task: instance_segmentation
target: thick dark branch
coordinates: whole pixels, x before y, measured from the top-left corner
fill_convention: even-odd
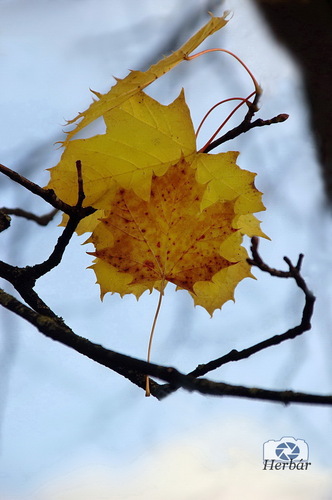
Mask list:
[[[172,377],[171,373],[176,372],[173,368],[169,368],[160,366],[130,357],[105,348],[86,339],[77,335],[65,324],[61,318],[46,316],[31,309],[1,289],[0,290],[0,302],[4,307],[13,312],[33,325],[42,333],[49,338],[72,348],[79,353],[112,370],[125,377],[138,386],[145,389],[146,381],[146,375],[151,375],[166,381],[171,382]],[[151,386],[152,395],[158,385],[154,382]],[[162,397],[164,391],[161,386],[158,390],[158,396]]]
[[[71,329],[59,318],[51,318],[37,313],[20,302],[16,299],[0,289],[0,303],[5,307],[31,323],[42,333],[48,337],[74,349],[80,353],[125,377],[142,389],[145,389],[145,376],[149,375],[169,383],[167,387],[171,388],[170,392],[166,388],[155,383],[151,384],[151,394],[160,399],[165,397],[175,388],[180,388],[205,394],[219,396],[228,396],[262,400],[274,402],[291,403],[300,403],[332,405],[332,396],[317,395],[287,391],[274,391],[258,388],[252,388],[216,382],[205,379],[197,379],[189,375],[186,375],[171,367],[160,366],[140,360],[112,351],[92,342],[73,333]]]
[[[286,405],[292,403],[296,403],[322,405],[332,405],[332,395],[319,395],[290,391],[276,391],[253,387],[238,386],[224,383],[211,381],[207,379],[198,379],[183,375],[178,372],[171,378],[174,385],[178,376],[179,380],[179,386],[189,391],[194,391],[202,394],[223,397],[237,397],[249,399],[283,403]],[[158,399],[164,399],[162,397]]]

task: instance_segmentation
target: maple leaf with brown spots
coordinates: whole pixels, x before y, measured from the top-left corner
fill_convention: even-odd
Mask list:
[[[110,208],[95,229],[88,241],[94,244],[96,251],[90,253],[97,258],[93,267],[100,285],[102,296],[109,291],[122,294],[133,293],[138,297],[146,290],[158,289],[163,290],[168,281],[176,285],[178,289],[186,289],[192,296],[196,304],[202,305],[211,314],[227,300],[232,299],[235,286],[244,276],[251,276],[249,266],[244,258],[246,252],[237,245],[242,236],[240,230],[232,226],[237,218],[236,205],[238,198],[214,202],[202,210],[201,205],[208,187],[196,181],[196,169],[183,158],[175,165],[171,166],[163,176],[158,177],[154,175],[152,179],[150,199],[145,202],[130,189],[119,188]]]

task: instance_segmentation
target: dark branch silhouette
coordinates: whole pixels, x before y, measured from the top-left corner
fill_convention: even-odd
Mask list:
[[[24,218],[28,220],[31,220],[42,226],[46,226],[53,220],[54,216],[58,213],[58,209],[55,208],[48,213],[42,216],[40,216],[20,208],[16,208],[12,209],[4,207],[0,208],[0,213],[4,215],[13,215]],[[6,226],[9,227],[10,223]]]
[[[259,109],[258,105],[261,94],[262,93],[256,92],[253,102],[247,101],[248,110],[242,122],[237,126],[230,130],[220,137],[211,142],[208,146],[204,148],[204,153],[208,153],[222,144],[239,136],[244,133],[245,133],[254,128],[266,126],[273,124],[281,123],[285,121],[289,118],[289,115],[284,113],[270,119],[264,120],[259,118],[254,121],[252,121],[256,113]]]
[[[258,388],[253,388],[222,383],[209,380],[196,378],[192,373],[186,375],[171,367],[161,366],[143,361],[105,348],[73,333],[71,329],[65,324],[61,318],[46,316],[36,312],[2,290],[0,290],[0,303],[5,307],[35,326],[44,335],[69,347],[125,377],[139,387],[145,390],[145,380],[146,374],[169,383],[165,385],[161,385],[151,381],[151,394],[161,400],[175,390],[180,388],[205,394],[220,396],[228,396],[287,403],[305,403],[327,405],[332,405],[332,395],[319,395],[302,393],[290,391],[275,391]]]
[[[0,261],[0,276],[11,283],[28,305],[24,304],[4,291],[0,289],[0,303],[5,307],[33,325],[44,335],[67,346],[123,376],[139,387],[145,390],[146,376],[153,377],[164,382],[163,385],[151,380],[151,394],[161,400],[180,388],[190,391],[219,396],[237,397],[287,403],[300,403],[332,405],[332,396],[300,393],[291,391],[274,391],[265,389],[231,385],[199,377],[229,362],[247,358],[262,350],[299,335],[310,329],[310,324],[315,298],[308,288],[301,274],[302,254],[294,267],[289,259],[285,258],[289,271],[281,271],[271,268],[263,261],[258,252],[258,238],[252,238],[252,258],[248,260],[251,265],[259,267],[263,271],[280,278],[293,278],[306,297],[305,304],[300,324],[284,333],[273,337],[241,351],[233,351],[211,362],[200,365],[190,373],[184,374],[171,367],[161,366],[121,354],[94,343],[74,333],[43,301],[33,289],[37,279],[58,265],[67,246],[80,220],[88,214],[82,207],[84,199],[84,189],[82,175],[81,164],[78,160],[76,164],[78,180],[78,201],[74,207],[70,207],[68,223],[49,258],[43,263],[21,268]],[[50,204],[54,203],[54,194],[45,189]],[[25,187],[30,190],[30,184],[24,180]],[[40,191],[34,187],[34,191]]]
[[[289,115],[285,114],[280,114],[273,118],[268,120],[258,119],[252,122],[253,113],[252,115],[251,111],[239,126],[235,127],[227,132],[219,138],[213,141],[205,148],[204,153],[208,153],[222,144],[237,137],[242,134],[245,133],[254,128],[260,127],[283,122],[288,119]]]
[[[299,403],[332,405],[332,395],[307,394],[290,391],[277,391],[233,385],[200,377],[230,362],[243,360],[266,349],[296,337],[310,329],[315,297],[308,288],[301,274],[302,254],[295,266],[286,256],[284,259],[288,267],[287,271],[274,269],[264,262],[258,252],[258,239],[253,237],[251,251],[253,256],[247,262],[274,277],[293,279],[305,295],[305,303],[299,325],[259,343],[239,351],[234,350],[207,363],[201,364],[189,373],[185,374],[171,367],[161,366],[118,353],[95,343],[74,333],[56,313],[49,308],[34,289],[37,280],[60,264],[63,255],[80,221],[95,211],[94,207],[82,207],[85,198],[81,163],[78,159],[76,163],[77,177],[77,202],[75,206],[70,206],[58,198],[53,191],[42,188],[4,166],[0,164],[0,171],[36,195],[41,197],[56,209],[63,211],[69,216],[67,225],[58,239],[50,256],[43,262],[33,266],[19,267],[0,261],[0,276],[12,284],[27,305],[0,289],[0,304],[33,325],[44,335],[67,346],[123,376],[139,387],[145,390],[146,376],[153,377],[162,382],[151,381],[150,388],[151,394],[158,399],[164,398],[180,388],[205,394],[289,403]],[[270,120],[251,121],[257,109],[257,95],[241,124],[210,144],[209,150],[228,140],[256,127],[284,121],[288,115],[280,115]],[[3,209],[2,216],[3,229],[9,226],[8,209]]]
[[[83,207],[78,204],[74,206],[69,205],[58,198],[52,189],[45,189],[34,183],[23,176],[5,166],[0,163],[0,173],[2,173],[8,177],[15,182],[19,184],[25,188],[32,193],[40,197],[55,208],[69,215],[79,216],[81,219],[95,212],[95,209],[92,207]],[[7,210],[6,208],[1,210]]]

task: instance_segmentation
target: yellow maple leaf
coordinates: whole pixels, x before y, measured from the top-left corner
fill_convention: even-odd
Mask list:
[[[186,289],[192,296],[196,305],[201,305],[211,314],[226,301],[234,298],[234,290],[239,281],[251,275],[246,252],[241,245],[243,234],[264,236],[253,213],[264,210],[260,193],[254,186],[254,174],[236,166],[237,152],[210,154],[197,152],[194,129],[183,91],[173,103],[165,106],[145,94],[141,89],[187,56],[204,38],[224,25],[225,18],[212,18],[209,23],[185,44],[180,50],[153,66],[144,74],[131,73],[84,113],[83,119],[69,137],[102,114],[106,127],[106,133],[85,139],[68,140],[59,164],[50,170],[51,179],[48,185],[65,202],[75,205],[77,196],[77,176],[75,165],[77,160],[81,161],[85,197],[84,206],[93,206],[97,211],[79,224],[78,233],[93,232],[88,241],[94,243],[96,260],[93,266],[103,296],[108,292],[123,294],[132,293],[138,298],[145,290],[157,289],[162,292],[167,282],[172,282],[180,289]]]
[[[195,133],[183,91],[176,100],[168,106],[164,106],[142,92],[138,92],[130,99],[107,113],[104,117],[106,125],[106,134],[96,136],[86,139],[72,140],[66,148],[58,165],[50,169],[51,179],[47,187],[54,189],[62,200],[70,204],[75,204],[77,196],[77,174],[75,168],[76,159],[80,159],[83,167],[85,199],[84,205],[103,209],[112,199],[118,186],[132,189],[143,199],[149,199],[152,174],[163,175],[169,166],[177,162],[181,155],[187,156],[194,153],[196,149]]]
[[[237,152],[209,154],[196,152],[194,129],[182,90],[175,102],[165,106],[141,92],[105,115],[107,130],[105,134],[90,138],[70,141],[59,164],[51,170],[51,180],[49,184],[64,201],[74,204],[77,196],[77,175],[74,166],[77,159],[81,159],[84,182],[85,203],[99,209],[97,213],[82,221],[80,231],[94,231],[89,241],[95,245],[97,261],[93,266],[103,296],[106,292],[133,293],[138,297],[146,290],[160,289],[169,281],[190,292],[196,304],[203,306],[210,314],[228,300],[233,299],[235,286],[244,278],[251,275],[246,252],[241,246],[242,234],[264,236],[253,213],[264,210],[260,193],[254,186],[254,174],[236,166]],[[213,234],[213,245],[210,238],[203,238],[211,230]]]
[[[96,252],[91,253],[98,258],[94,268],[98,280],[101,284],[102,295],[108,291],[123,293],[133,293],[138,296],[147,289],[162,288],[166,282],[171,282],[195,295],[195,284],[199,281],[208,281],[220,270],[233,264],[221,255],[220,246],[235,230],[231,225],[234,215],[233,202],[215,203],[201,212],[200,205],[205,188],[195,180],[195,172],[183,158],[175,165],[169,168],[166,174],[160,177],[154,176],[152,183],[150,201],[144,201],[131,190],[119,189],[112,204],[112,208],[94,231],[90,240],[96,247]],[[111,283],[107,275],[107,268],[103,265],[99,268],[100,260],[110,265],[109,271],[112,275]]]
[[[240,201],[247,196],[250,190],[257,192],[253,186],[254,174],[239,169],[232,161],[238,154],[232,152],[206,156],[199,162],[207,166],[210,160],[218,159],[219,171],[215,173],[214,179],[219,182],[219,199],[207,204],[206,199],[209,183],[205,185],[197,180],[198,174],[202,167],[195,161],[199,153],[191,157],[192,161],[182,158],[162,176],[153,175],[150,200],[146,201],[139,197],[133,190],[119,187],[114,197],[110,208],[97,226],[88,241],[94,244],[96,251],[90,253],[97,258],[93,266],[101,291],[102,297],[108,292],[123,294],[133,293],[138,298],[145,291],[154,289],[162,290],[167,282],[175,283],[178,289],[185,289],[191,294],[196,305],[201,305],[211,314],[226,301],[234,298],[234,290],[239,281],[251,275],[246,252],[241,246],[242,236],[245,231],[244,227],[238,228],[239,220],[245,213],[245,202]],[[233,195],[230,196],[230,186],[228,182],[223,183],[223,174],[233,167],[237,170],[236,180],[232,183]],[[256,218],[256,234],[262,235]]]

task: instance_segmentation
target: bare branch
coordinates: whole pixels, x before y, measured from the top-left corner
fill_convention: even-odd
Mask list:
[[[54,209],[48,213],[42,216],[39,216],[28,211],[27,211],[20,208],[9,209],[11,208],[2,207],[0,210],[3,214],[19,216],[24,218],[28,220],[31,220],[42,226],[46,226],[54,217],[58,212],[58,209]]]
[[[247,116],[241,124],[235,127],[229,131],[219,138],[210,143],[208,147],[204,151],[205,154],[216,148],[222,144],[237,137],[242,134],[247,132],[252,129],[258,127],[267,126],[272,124],[281,123],[288,119],[289,115],[285,114],[280,114],[275,117],[267,120],[259,119],[251,121],[252,115],[248,121]]]
[[[253,122],[252,120],[255,114],[259,110],[258,105],[261,94],[261,92],[256,92],[253,102],[247,102],[248,107],[248,111],[241,124],[235,127],[229,131],[219,138],[213,141],[204,149],[204,153],[207,153],[224,143],[235,138],[244,133],[252,129],[257,127],[268,126],[272,124],[279,123],[283,122],[287,120],[289,116],[288,114],[280,114],[273,118],[268,120],[258,119]]]
[[[85,198],[83,181],[82,172],[82,164],[80,160],[77,160],[76,163],[77,178],[78,184],[78,196],[77,201],[76,208],[81,208],[83,204],[83,202]]]
[[[253,354],[271,346],[298,335],[310,328],[310,319],[313,311],[314,297],[308,289],[300,273],[302,258],[301,255],[296,266],[292,265],[289,259],[285,258],[290,271],[279,271],[269,267],[262,260],[258,253],[258,239],[252,239],[252,246],[253,259],[249,262],[274,276],[286,277],[285,273],[290,277],[294,278],[299,287],[304,291],[306,298],[301,324],[282,335],[277,335],[252,347],[239,352],[231,351],[228,355],[201,366],[192,372],[186,375],[171,367],[160,366],[130,357],[105,348],[73,333],[71,329],[64,323],[62,319],[48,313],[40,314],[24,305],[3,291],[0,291],[0,302],[3,306],[17,314],[35,326],[38,330],[51,339],[58,341],[74,349],[78,352],[122,375],[140,388],[145,389],[146,376],[152,376],[167,383],[161,384],[151,380],[150,393],[158,399],[162,399],[180,388],[205,394],[220,396],[237,397],[275,402],[332,405],[332,395],[323,395],[309,394],[290,391],[274,391],[261,388],[254,388],[227,384],[197,377],[228,362],[246,358]]]
[[[36,280],[54,268],[60,263],[65,250],[79,223],[89,212],[86,212],[82,205],[85,198],[83,187],[82,170],[81,162],[77,160],[76,164],[78,180],[78,200],[75,206],[71,208],[68,222],[63,232],[58,239],[53,251],[49,257],[42,263],[21,268],[0,261],[0,276],[10,282],[16,289],[24,300],[36,311],[47,316],[56,316],[46,305],[33,290]]]
[[[75,214],[76,216],[79,210],[80,217],[83,218],[95,212],[95,209],[92,207],[82,207],[81,204],[74,207],[64,202],[57,197],[53,190],[49,189],[45,189],[36,184],[22,176],[16,172],[1,164],[0,165],[0,173],[2,173],[34,194],[40,197],[55,208],[69,215]]]
[[[69,214],[69,221],[48,259],[44,262],[31,267],[19,268],[0,261],[0,276],[8,280],[13,285],[30,307],[25,305],[0,289],[0,303],[4,306],[32,324],[44,335],[69,347],[125,377],[144,390],[147,376],[154,377],[167,383],[161,384],[151,380],[150,387],[151,394],[160,400],[180,388],[190,391],[219,396],[228,396],[288,403],[300,403],[332,405],[332,396],[300,393],[289,391],[274,391],[258,388],[231,385],[198,377],[229,362],[246,358],[262,350],[297,336],[310,329],[315,298],[308,288],[300,273],[303,255],[299,257],[295,267],[288,258],[283,258],[289,267],[288,271],[277,270],[265,264],[258,252],[258,238],[252,238],[252,257],[248,262],[273,276],[281,278],[293,278],[304,294],[306,299],[301,322],[298,326],[239,352],[235,350],[217,359],[198,367],[189,374],[184,374],[171,367],[160,366],[130,357],[105,348],[75,334],[42,300],[33,289],[37,279],[58,265],[67,246],[80,220],[95,210],[91,207],[81,208],[85,198],[81,162],[77,160],[76,164],[78,183],[78,201],[74,207],[64,206],[62,201],[57,199],[53,191],[43,189],[0,165],[0,170],[17,182],[55,206]],[[255,111],[254,105],[246,117],[248,124]]]
[[[284,333],[272,337],[240,351],[234,349],[228,353],[216,359],[204,364],[202,364],[188,374],[193,377],[200,377],[228,363],[249,358],[250,356],[270,347],[275,346],[287,340],[293,339],[311,329],[311,320],[314,308],[315,298],[311,291],[308,288],[300,273],[303,257],[301,253],[295,267],[287,257],[283,257],[289,267],[289,271],[283,271],[272,268],[264,262],[258,252],[258,238],[252,238],[251,243],[252,259],[247,259],[251,265],[259,267],[264,272],[266,272],[273,276],[281,278],[293,278],[296,282],[298,286],[303,292],[305,296],[305,302],[302,314],[301,322],[298,326],[291,328]]]
[[[29,268],[29,276],[36,280],[57,266],[61,261],[65,250],[79,223],[82,219],[81,211],[83,202],[85,198],[82,174],[82,168],[81,161],[77,160],[76,163],[78,187],[78,193],[77,202],[70,216],[64,231],[58,239],[53,251],[47,260],[40,264],[38,264]]]
[[[168,386],[161,386],[155,383],[150,384],[151,394],[161,400],[175,389],[180,387],[189,391],[218,396],[238,397],[275,402],[290,403],[304,403],[311,404],[332,405],[332,395],[318,395],[287,391],[272,391],[264,389],[239,386],[211,381],[207,379],[198,379],[189,375],[186,375],[171,367],[160,366],[130,357],[105,348],[73,333],[71,329],[59,318],[51,318],[37,313],[20,302],[16,299],[0,289],[0,303],[5,307],[31,323],[44,335],[69,347],[125,377],[140,388],[145,389],[145,376],[149,375],[167,382]]]

